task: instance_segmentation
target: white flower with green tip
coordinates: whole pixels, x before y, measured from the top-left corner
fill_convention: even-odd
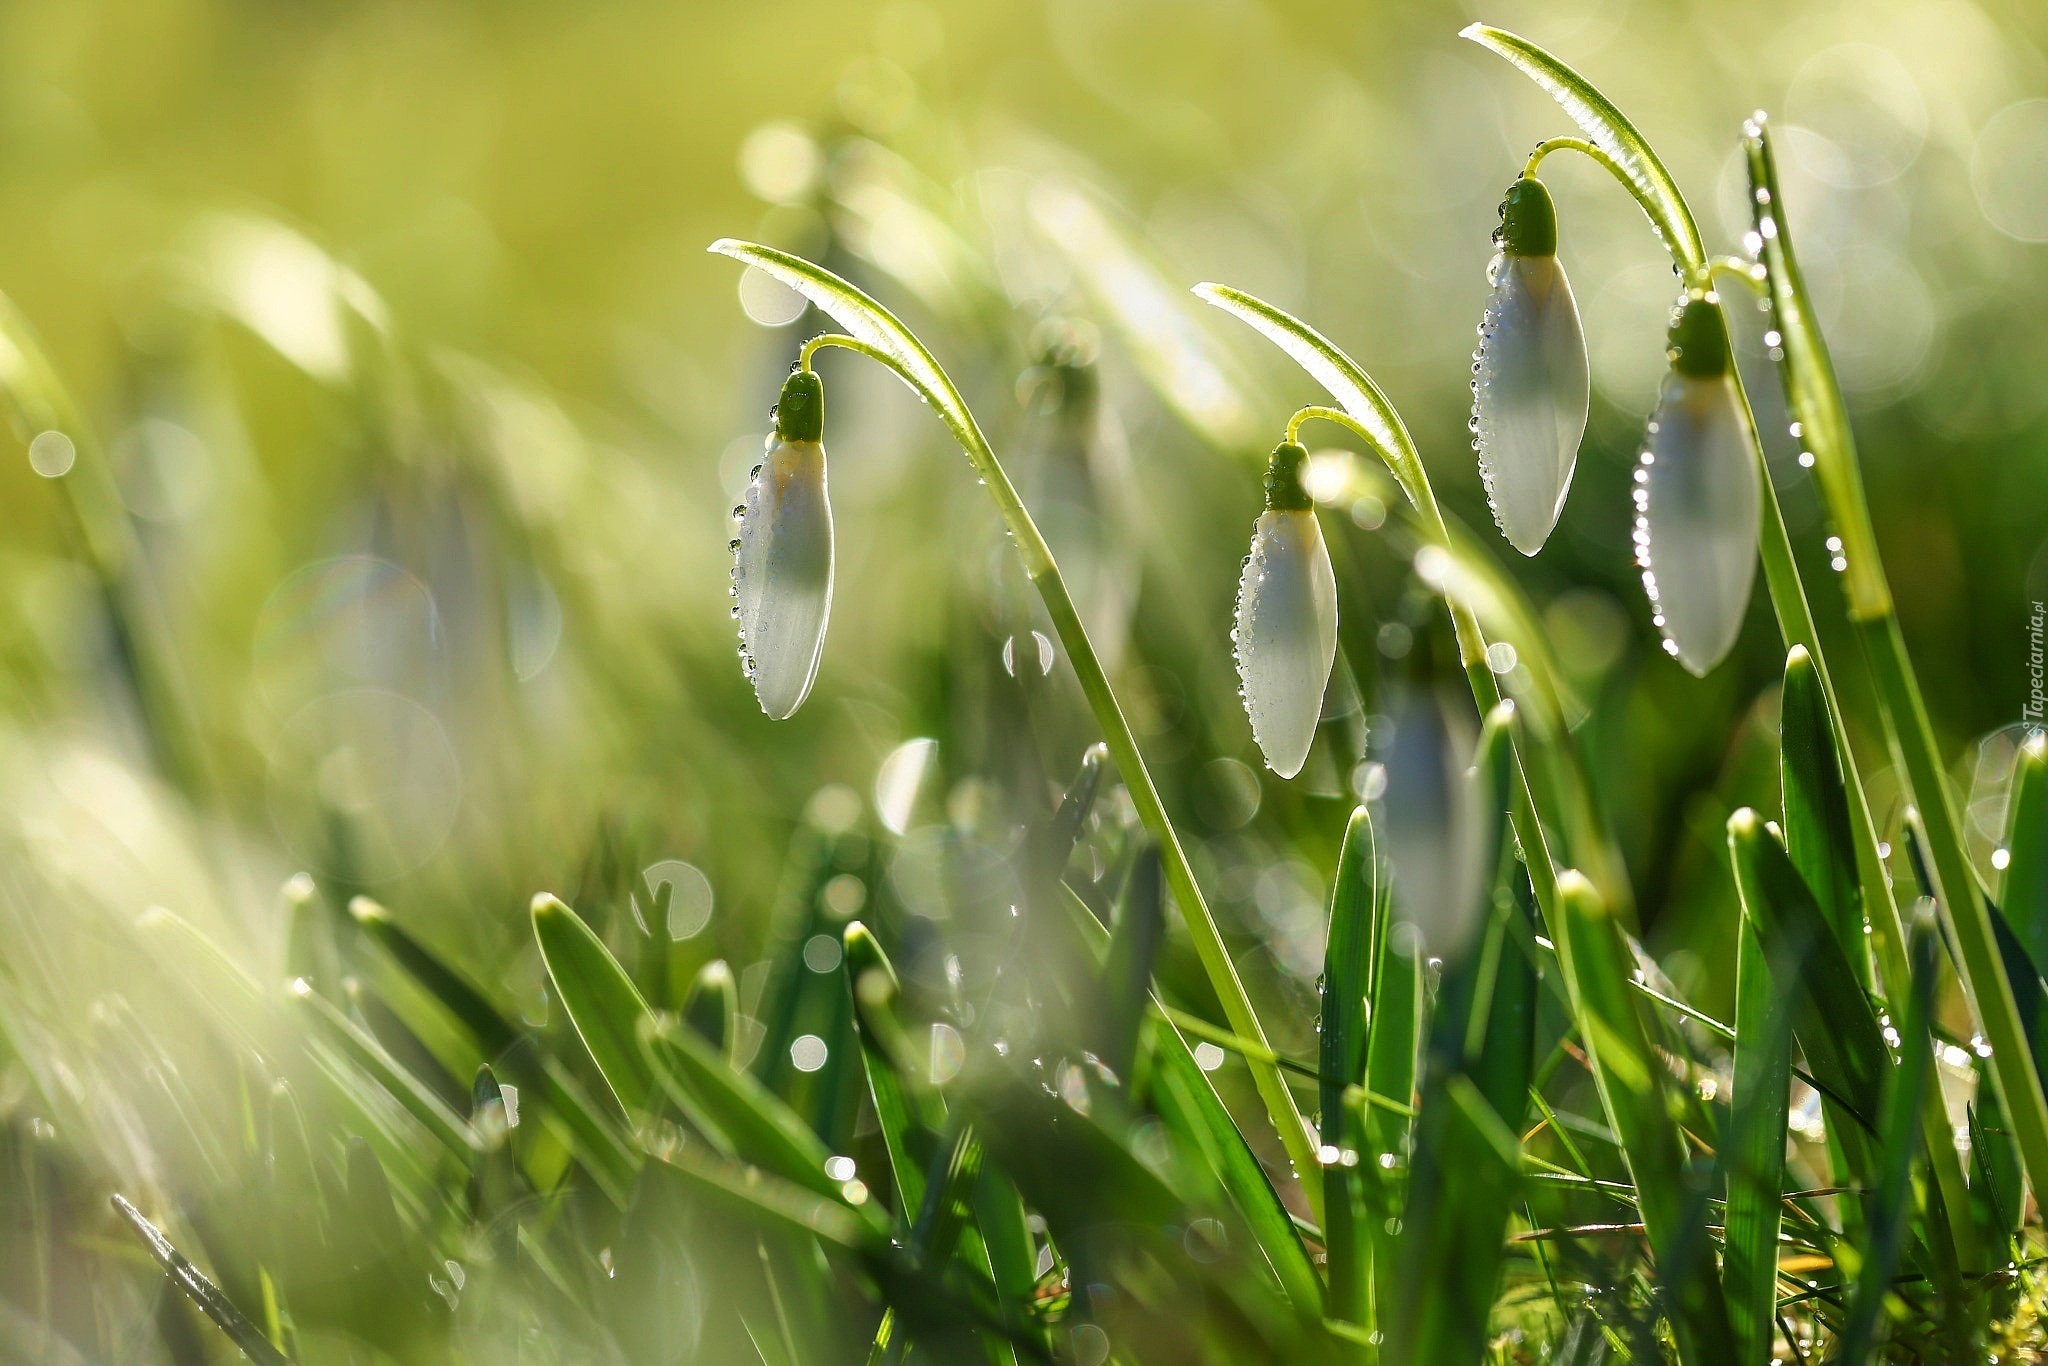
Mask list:
[[[1337,617],[1334,573],[1312,502],[1301,482],[1307,452],[1290,441],[1275,449],[1266,476],[1266,498],[1241,575],[1232,637],[1243,699],[1255,738],[1269,767],[1285,779],[1301,771],[1315,734],[1336,651]]]
[[[822,438],[823,386],[814,371],[798,370],[785,384],[775,412],[776,430],[762,464],[756,468],[742,504],[736,508],[732,586],[743,667],[765,714],[777,720],[791,716],[808,696],[818,672],[833,590],[834,544]]]

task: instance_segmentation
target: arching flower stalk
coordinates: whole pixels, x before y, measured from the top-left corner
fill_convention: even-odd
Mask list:
[[[808,696],[817,675],[833,591],[834,547],[822,440],[823,392],[821,379],[806,366],[793,372],[785,383],[774,413],[775,430],[763,463],[755,468],[743,502],[734,511],[737,534],[731,545],[736,560],[732,572],[733,614],[739,625],[741,663],[765,714],[777,720],[791,716]]]
[[[1540,181],[1526,176],[1510,186],[1501,206],[1500,250],[1488,269],[1493,288],[1479,327],[1480,343],[1474,355],[1471,432],[1493,517],[1508,540],[1525,555],[1536,555],[1555,526],[1569,487],[1587,420],[1590,393],[1589,364],[1579,313],[1565,272],[1556,255],[1557,229],[1552,199]]]
[[[1719,307],[1710,295],[1694,294],[1679,307],[1669,332],[1670,371],[1650,423],[1635,480],[1637,562],[1667,651],[1696,676],[1706,674],[1728,654],[1740,630],[1754,581],[1762,496],[1742,399],[1732,376],[1729,340]]]
[[[1302,768],[1315,735],[1336,651],[1337,610],[1334,572],[1311,499],[1302,482],[1308,452],[1300,445],[1286,440],[1272,452],[1265,478],[1265,509],[1259,517],[1241,575],[1232,637],[1242,696],[1256,741],[1269,767],[1283,778],[1293,778]]]

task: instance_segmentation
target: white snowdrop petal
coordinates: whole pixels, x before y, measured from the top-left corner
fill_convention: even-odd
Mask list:
[[[1292,777],[1302,769],[1315,733],[1335,655],[1337,618],[1334,575],[1328,551],[1313,511],[1265,511],[1259,519],[1240,581],[1236,612],[1235,653],[1246,709],[1256,740],[1269,767],[1283,777]]]
[[[1568,490],[1587,419],[1590,389],[1587,353],[1577,307],[1564,270],[1556,257],[1506,254],[1499,258],[1475,356],[1472,429],[1481,473],[1495,519],[1509,541],[1526,555],[1536,554],[1554,528]]]
[[[733,577],[743,665],[766,715],[779,720],[792,715],[807,697],[817,674],[832,595],[834,557],[823,445],[810,441],[781,441],[770,450],[751,481],[739,512]]]
[[[1729,376],[1697,377],[1674,373],[1667,377],[1648,435],[1643,460],[1645,496],[1636,536],[1645,587],[1668,649],[1694,675],[1703,675],[1725,658],[1739,633],[1753,584],[1760,522],[1760,487],[1737,393]]]

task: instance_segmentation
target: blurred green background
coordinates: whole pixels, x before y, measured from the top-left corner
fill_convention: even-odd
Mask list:
[[[1588,162],[1548,162],[1594,367],[1595,415],[1560,534],[1530,563],[1492,534],[1465,436],[1468,370],[1499,195],[1538,139],[1569,130],[1541,95],[1455,35],[1472,18],[1516,29],[1570,59],[1634,116],[1678,176],[1717,251],[1741,249],[1740,120],[1762,106],[1780,132],[1789,213],[1857,419],[1875,519],[1909,641],[1988,855],[2002,799],[1977,780],[1978,745],[2021,719],[2030,609],[2048,580],[2048,11],[2034,3],[1681,4],[921,3],[277,4],[14,0],[0,9],[0,287],[39,334],[84,415],[70,458],[24,413],[0,451],[0,768],[4,1122],[114,1182],[176,1190],[233,1178],[128,1082],[151,1067],[232,1084],[183,1024],[191,1005],[134,916],[165,904],[267,981],[295,970],[277,888],[303,870],[330,912],[366,892],[540,1020],[546,1011],[524,907],[553,889],[629,940],[665,900],[676,975],[723,954],[756,1010],[798,825],[847,836],[826,913],[942,920],[934,849],[1001,848],[1096,738],[963,461],[893,380],[841,355],[824,359],[840,556],[836,609],[817,693],[789,724],[761,718],[738,667],[726,593],[728,514],[759,449],[775,384],[816,322],[782,289],[702,250],[728,234],[811,253],[899,308],[952,370],[1054,540],[1283,1049],[1309,1046],[1324,879],[1350,798],[1386,787],[1377,722],[1454,678],[1433,599],[1412,580],[1372,470],[1326,461],[1351,667],[1302,781],[1265,775],[1238,705],[1226,631],[1260,465],[1306,383],[1184,292],[1203,278],[1244,286],[1314,321],[1376,374],[1414,429],[1440,493],[1535,600],[1651,943],[1679,984],[1715,1006],[1729,928],[1710,919],[1726,809],[1774,790],[1756,730],[1783,658],[1761,593],[1736,657],[1699,681],[1662,656],[1629,558],[1627,476],[1658,379],[1673,276],[1638,211]],[[1788,438],[1766,433],[1823,628],[1839,623],[1820,514]]]

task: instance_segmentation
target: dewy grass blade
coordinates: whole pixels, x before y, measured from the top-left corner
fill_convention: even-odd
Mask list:
[[[552,1057],[542,1054],[525,1032],[505,1017],[485,995],[445,961],[396,923],[384,908],[364,897],[353,898],[348,909],[356,922],[408,977],[468,1032],[482,1057],[542,1098],[546,1121],[560,1127],[570,1149],[615,1197],[623,1200],[636,1161],[595,1099]]]
[[[1991,1068],[2035,1191],[2048,1190],[2048,1104],[1997,949],[1987,905],[1971,867],[1929,718],[1906,651],[1870,523],[1845,405],[1791,243],[1768,132],[1759,116],[1744,127],[1754,229],[1751,244],[1768,271],[1773,323],[1781,338],[1781,378],[1833,527],[1842,544],[1838,560],[1851,615],[1865,647],[1892,751],[1926,826],[1938,901],[1950,924],[1955,955],[1972,1011],[1992,1049]]]
[[[624,970],[584,921],[560,899],[544,893],[534,898],[531,915],[541,954],[558,999],[605,1081],[629,1117],[636,1122],[652,1107],[656,1081],[638,1038],[643,1021],[652,1021],[652,1012]]]
[[[1775,1328],[1783,1178],[1791,1073],[1792,1028],[1788,992],[1775,980],[1753,926],[1741,924],[1738,933],[1732,1121],[1721,1156],[1728,1188],[1723,1273],[1740,1366],[1763,1366],[1770,1361]]]
[[[1787,657],[1781,700],[1781,786],[1786,847],[1852,963],[1864,961],[1862,923],[1848,806],[1826,702],[1812,656],[1804,646],[1794,646]]]
[[[2048,735],[2038,732],[2022,746],[2017,756],[2008,796],[2008,821],[2004,844],[2008,859],[1999,890],[2001,910],[2039,973],[2048,977],[2048,972],[2048,880]]]
[[[480,1147],[468,1124],[369,1034],[329,1002],[318,996],[302,978],[293,984],[293,995],[310,1013],[316,1028],[406,1108],[423,1127],[463,1162],[470,1162]]]
[[[1924,1047],[1903,1050],[1900,1064],[1892,1073],[1884,1099],[1880,1140],[1883,1159],[1869,1236],[1835,1357],[1846,1366],[1861,1366],[1875,1347],[1880,1321],[1908,1238],[1915,1192],[1912,1178],[1917,1146],[1913,1141],[1917,1117],[1932,1068],[1931,1054]],[[1916,1040],[1927,1036],[1932,1017],[1936,977],[1937,932],[1929,915],[1913,928],[1910,949],[1915,987],[1899,1025],[1902,1038]]]
[[[1499,54],[1540,86],[1624,174],[1635,195],[1670,250],[1695,273],[1704,268],[1708,257],[1698,230],[1670,174],[1634,125],[1592,84],[1548,52],[1516,34],[1474,22],[1459,35]]]
[[[1332,882],[1323,979],[1320,1044],[1320,1137],[1325,1149],[1357,1151],[1364,1138],[1349,1132],[1343,1087],[1363,1080],[1366,991],[1376,932],[1373,912],[1384,903],[1377,891],[1377,860],[1374,833],[1368,808],[1355,808],[1346,829]],[[1330,1315],[1363,1325],[1369,1304],[1368,1264],[1362,1255],[1354,1169],[1340,1161],[1323,1165],[1323,1226],[1328,1263]]]
[[[1867,1190],[1875,1179],[1875,1158],[1870,1149],[1877,1126],[1873,1106],[1893,1065],[1876,1016],[1848,959],[1842,952],[1811,893],[1779,841],[1753,809],[1743,808],[1729,817],[1728,838],[1737,885],[1746,919],[1755,929],[1771,971],[1792,994],[1794,1031],[1809,1067],[1830,1100],[1830,1132],[1842,1146],[1855,1183]]]
[[[902,1074],[908,1070],[909,1044],[894,1013],[901,989],[892,964],[872,933],[857,919],[843,933],[843,965],[854,1004],[857,1035],[872,1101],[896,1192],[896,1214],[907,1226],[924,1199],[924,1171],[914,1153],[928,1144],[944,1122],[944,1104],[932,1089],[916,1086]]]
[[[1207,1162],[1256,1239],[1259,1255],[1267,1262],[1291,1302],[1304,1316],[1321,1312],[1324,1296],[1301,1234],[1262,1165],[1195,1058],[1179,1028],[1154,995],[1142,1033],[1145,1055],[1140,1069],[1149,1072],[1148,1096],[1169,1129],[1183,1137]],[[1108,934],[1080,898],[1063,886],[1063,898],[1069,917],[1092,954],[1099,958],[1107,952]]]
[[[110,1199],[115,1211],[124,1219],[177,1287],[252,1361],[261,1366],[288,1366],[288,1359],[229,1300],[225,1294],[174,1247],[164,1235],[124,1197],[115,1193]]]
[[[1732,1361],[1736,1354],[1727,1311],[1706,1228],[1704,1195],[1688,1177],[1686,1151],[1667,1090],[1670,1081],[1651,1045],[1630,980],[1635,967],[1623,937],[1584,876],[1569,870],[1559,877],[1558,949],[1602,1101],[1632,1176],[1659,1283],[1666,1289],[1681,1360],[1691,1366]]]
[[[1265,1036],[1130,727],[1047,544],[954,385],[920,341],[884,307],[845,280],[801,258],[767,247],[723,238],[711,250],[764,271],[804,296],[846,328],[864,352],[893,370],[941,416],[995,502],[1030,580],[1038,591],[1142,823],[1159,845],[1166,875],[1200,959],[1234,1031],[1263,1044]],[[1250,1069],[1262,1100],[1314,1208],[1320,1204],[1313,1142],[1278,1067],[1254,1061]]]

